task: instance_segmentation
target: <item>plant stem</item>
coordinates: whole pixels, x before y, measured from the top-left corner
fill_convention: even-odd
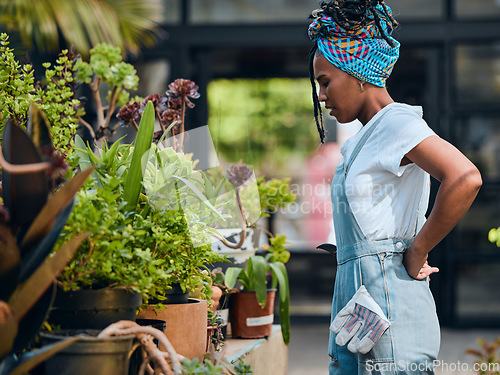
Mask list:
[[[243,209],[239,192],[240,187],[236,187],[236,198],[240,215],[240,222],[242,230],[240,234],[240,240],[236,245],[234,244],[229,243],[225,238],[215,235],[214,236],[218,239],[227,247],[233,249],[237,249],[241,248],[246,238],[246,231],[247,227],[245,218],[244,217]]]
[[[26,164],[19,165],[17,164],[12,164],[6,161],[3,155],[2,149],[0,145],[0,164],[3,169],[8,172],[12,174],[23,174],[39,172],[49,169],[51,166],[51,162],[45,162]]]
[[[110,96],[110,101],[108,107],[105,125],[106,127],[110,125],[111,119],[112,114],[115,112],[117,101],[123,90],[123,86],[117,94],[117,92],[118,86],[114,86],[112,92]]]
[[[181,120],[180,129],[179,133],[180,133],[179,151],[182,151],[183,147],[184,136],[185,126],[184,128],[185,116],[185,105],[184,98],[182,98],[181,111]]]
[[[95,132],[92,126],[82,118],[80,117],[78,117],[78,119],[89,131],[93,139],[95,139]]]
[[[94,80],[96,81],[89,84],[90,87],[93,95],[96,106],[96,110],[98,121],[98,127],[104,126],[105,122],[104,111],[102,102],[99,90],[100,82],[101,81],[97,78]]]

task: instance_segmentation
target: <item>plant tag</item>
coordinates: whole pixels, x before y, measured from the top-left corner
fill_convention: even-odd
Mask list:
[[[248,327],[257,326],[261,326],[274,323],[273,322],[274,316],[272,313],[271,315],[259,317],[251,318],[247,318],[246,322]]]

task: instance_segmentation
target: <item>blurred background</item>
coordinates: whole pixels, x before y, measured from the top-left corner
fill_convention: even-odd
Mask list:
[[[73,45],[82,54],[98,42],[105,41],[121,46],[140,77],[139,95],[165,92],[168,83],[177,78],[193,79],[199,86],[200,97],[185,123],[190,129],[208,124],[219,159],[230,162],[242,161],[253,166],[258,176],[292,178],[292,191],[299,196],[295,204],[273,215],[267,223],[273,231],[288,236],[292,256],[287,266],[290,274],[292,323],[301,337],[308,338],[325,352],[336,259],[327,253],[315,250],[315,246],[328,240],[331,228],[329,189],[342,142],[359,129],[360,124],[340,124],[325,114],[328,136],[326,144],[320,147],[312,113],[311,89],[308,77],[308,54],[311,44],[307,36],[308,14],[320,5],[318,0],[134,0],[0,0],[0,29],[9,33],[13,47],[42,74],[41,62],[55,60],[60,49]],[[454,144],[474,162],[482,173],[484,184],[473,206],[453,232],[431,253],[429,262],[442,270],[432,277],[431,288],[435,297],[441,324],[454,341],[453,329],[500,329],[500,249],[488,241],[489,229],[500,225],[500,0],[385,0],[401,25],[394,35],[402,44],[400,58],[388,83],[388,91],[396,101],[423,106],[425,120],[437,134]],[[432,198],[437,193],[438,181],[432,181]],[[108,20],[118,21],[114,29]]]

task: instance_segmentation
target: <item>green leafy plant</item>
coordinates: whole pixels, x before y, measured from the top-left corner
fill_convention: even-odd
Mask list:
[[[307,89],[307,79],[272,78],[259,80],[253,79],[216,79],[211,81],[207,88],[208,92],[209,117],[208,124],[214,139],[217,152],[228,162],[232,163],[241,159],[254,166],[257,174],[270,176],[285,175],[296,172],[297,161],[315,151],[318,137],[314,134],[314,127],[310,117],[310,94]],[[227,100],[229,92],[232,100]]]
[[[487,341],[482,338],[478,338],[477,343],[480,349],[472,348],[467,349],[464,353],[476,357],[476,362],[479,366],[478,365],[479,372],[476,374],[483,375],[499,375],[500,373],[498,370],[500,367],[500,357],[498,353],[498,350],[500,346],[500,338],[498,338],[492,342]]]
[[[152,46],[161,34],[158,24],[162,20],[163,9],[161,0],[144,0],[140,2],[129,0],[26,0],[18,2],[0,1],[0,23],[3,27],[17,32],[25,47],[39,51],[50,52],[56,52],[60,45],[65,43],[69,46],[73,44],[83,51],[87,51],[91,46],[104,42],[119,46],[127,52],[138,53],[141,46]]]
[[[288,345],[290,337],[290,320],[289,313],[290,295],[287,270],[284,264],[278,261],[271,261],[272,254],[269,254],[265,257],[256,255],[249,258],[245,268],[234,267],[230,267],[226,270],[225,279],[225,283],[228,288],[232,289],[238,280],[245,291],[255,291],[258,303],[262,307],[266,306],[267,291],[268,285],[266,275],[271,270],[271,289],[276,289],[279,285],[279,311],[280,321],[284,342]]]
[[[29,105],[34,102],[44,111],[51,124],[51,129],[55,148],[64,154],[72,152],[74,139],[79,123],[87,128],[91,136],[102,148],[103,142],[110,139],[120,125],[111,122],[117,107],[127,104],[130,98],[130,91],[136,90],[139,79],[133,66],[123,61],[120,48],[103,43],[97,45],[90,50],[90,58],[87,63],[73,49],[61,51],[54,65],[48,62],[44,63],[45,75],[43,80],[35,83],[33,67],[28,64],[22,66],[16,61],[13,50],[9,48],[9,37],[3,32],[0,36],[0,76],[2,80],[0,84],[0,108],[3,119],[12,118],[23,128],[27,125]],[[95,106],[98,124],[91,124],[83,118],[86,114],[84,103],[77,98],[77,87],[85,83],[90,89]],[[101,95],[102,88],[107,87],[107,94],[104,99]],[[0,125],[3,126],[4,120],[0,120]]]
[[[221,375],[226,374],[222,365],[216,365],[209,361],[199,362],[197,358],[191,360],[186,358],[182,363],[183,369],[182,375],[195,375],[199,374],[208,375]]]
[[[1,115],[0,122],[1,126],[0,131],[2,134],[5,121],[9,118],[21,127],[25,127],[28,119],[30,104],[38,99],[34,86],[35,79],[33,69],[31,65],[27,64],[21,66],[17,61],[13,52],[13,49],[9,48],[9,39],[7,34],[3,33],[0,36],[0,107]]]
[[[261,217],[269,217],[271,212],[276,212],[278,208],[283,208],[287,205],[294,202],[296,198],[296,194],[290,192],[290,179],[288,178],[283,179],[273,178],[267,180],[263,177],[259,177],[257,180],[261,209]]]
[[[130,64],[123,61],[120,48],[103,43],[97,45],[90,50],[90,59],[88,63],[79,58],[75,67],[77,71],[75,79],[88,85],[91,91],[96,106],[97,120],[97,127],[91,125],[82,118],[83,113],[77,118],[89,131],[92,137],[101,144],[112,136],[119,125],[115,125],[111,128],[111,121],[117,107],[128,103],[130,95],[130,90],[136,90],[139,80],[134,67]],[[108,86],[107,95],[104,101],[101,95],[101,86]]]
[[[202,298],[209,299],[211,292],[211,280],[206,268],[207,263],[218,261],[222,258],[210,250],[208,233],[202,223],[190,217],[190,212],[181,208],[195,204],[196,188],[188,179],[194,162],[170,149],[160,150],[152,143],[154,116],[154,105],[149,101],[141,118],[135,146],[115,143],[109,148],[105,142],[102,149],[97,148],[97,154],[77,137],[77,154],[81,168],[91,165],[96,168],[91,181],[77,197],[78,201],[61,237],[85,231],[90,233],[89,238],[79,250],[77,255],[59,277],[59,282],[64,289],[111,287],[125,287],[142,293],[146,301],[152,297],[161,300],[171,284],[178,282],[184,290],[196,290]],[[171,208],[167,202],[185,202]],[[200,241],[201,245],[193,246],[193,238]],[[168,181],[172,182],[171,187],[166,186]],[[179,181],[178,189],[173,181]]]
[[[209,308],[208,313],[208,330],[210,337],[210,343],[213,348],[216,352],[220,352],[225,345],[224,336],[222,332],[222,326],[221,319],[213,312]]]
[[[54,66],[49,63],[44,63],[45,73],[45,80],[39,83],[36,88],[36,93],[38,97],[39,106],[43,109],[49,121],[52,125],[52,136],[55,144],[61,153],[66,154],[73,152],[74,146],[74,137],[76,133],[78,125],[78,117],[83,116],[84,110],[79,99],[76,98],[75,89],[76,84],[75,77],[77,69],[76,67],[78,60],[76,55],[74,49],[68,50],[63,50],[58,57]]]
[[[191,360],[186,358],[182,362],[182,375],[187,375],[252,375],[253,373],[251,366],[247,364],[239,357],[235,364],[230,364],[221,358],[215,362],[215,359],[205,359],[201,362],[196,358]]]
[[[285,235],[281,235],[275,234],[269,238],[269,244],[263,244],[262,249],[266,251],[270,254],[270,262],[276,262],[287,263],[290,258],[290,252],[286,248],[287,243],[286,241],[287,237]]]
[[[497,247],[500,247],[500,227],[498,228],[493,228],[489,231],[488,236],[489,241],[492,243],[496,244]]]
[[[0,164],[2,168],[3,185],[2,196],[4,204],[0,205],[0,232],[2,239],[0,250],[0,335],[0,374],[25,373],[44,360],[73,343],[74,338],[30,352],[25,351],[36,334],[49,307],[39,301],[46,295],[53,296],[50,288],[58,272],[64,267],[87,234],[71,235],[53,256],[49,256],[59,233],[71,210],[74,196],[93,169],[89,169],[76,175],[61,187],[59,171],[63,164],[59,158],[49,158],[45,162],[41,157],[41,152],[44,148],[47,155],[51,155],[53,150],[48,134],[49,130],[42,111],[32,106],[29,118],[31,131],[29,135],[10,118],[6,120],[2,146],[5,152],[0,147]],[[46,197],[48,184],[53,185],[54,190],[50,201]],[[23,201],[29,201],[31,208],[27,211]],[[26,181],[31,184],[30,189],[25,188]]]
[[[236,372],[237,375],[252,375],[253,373],[252,369],[251,371],[251,366],[247,364],[240,358],[239,357],[236,363],[235,362],[234,368]]]

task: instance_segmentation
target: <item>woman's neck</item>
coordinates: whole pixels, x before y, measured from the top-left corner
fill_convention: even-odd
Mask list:
[[[371,119],[377,113],[382,109],[389,104],[393,103],[394,101],[385,88],[374,86],[370,86],[365,88],[363,94],[365,97],[364,104],[358,116],[358,120],[362,123],[363,126],[367,124]]]

